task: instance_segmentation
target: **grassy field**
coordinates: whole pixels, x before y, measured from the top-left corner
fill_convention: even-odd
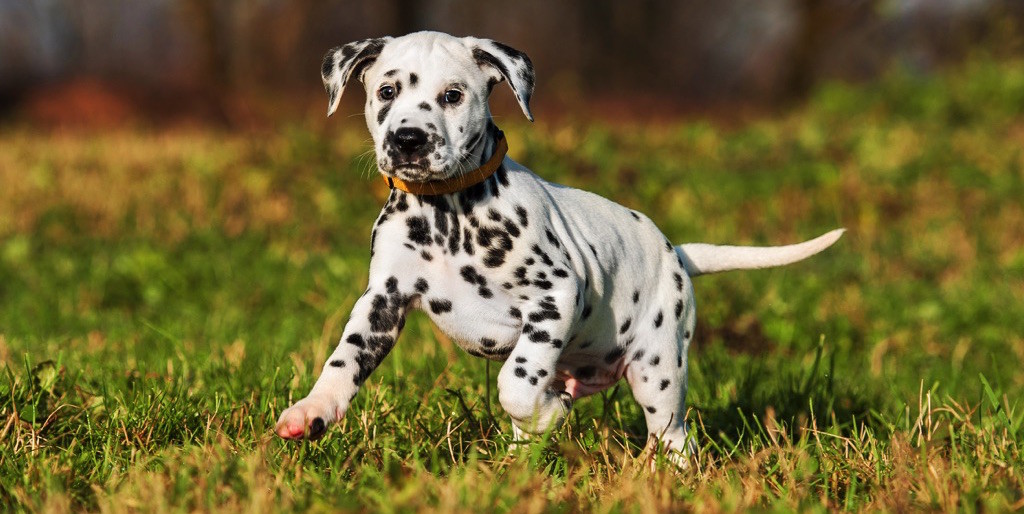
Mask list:
[[[462,353],[420,314],[413,314],[399,343],[357,398],[343,423],[316,444],[282,443],[270,431],[279,411],[308,391],[367,278],[369,230],[386,193],[369,167],[367,136],[360,117],[294,125],[269,135],[196,130],[42,134],[14,124],[0,130],[0,510],[204,511],[647,512],[766,510],[1003,510],[1024,508],[1024,83],[1024,61],[978,61],[931,78],[896,71],[875,84],[823,86],[805,106],[731,127],[696,121],[658,126],[572,121],[523,125],[510,115],[499,121],[509,135],[512,156],[551,180],[591,190],[649,214],[673,241],[766,244],[794,242],[842,225],[849,230],[838,245],[807,262],[775,270],[697,278],[699,323],[690,358],[690,420],[701,448],[697,463],[682,473],[661,462],[651,471],[641,412],[624,385],[579,403],[565,426],[520,454],[509,455],[510,429],[491,386],[499,368]]]

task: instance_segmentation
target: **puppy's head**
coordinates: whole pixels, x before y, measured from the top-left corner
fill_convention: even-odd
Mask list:
[[[335,111],[345,86],[355,77],[362,81],[366,91],[365,113],[367,125],[374,141],[378,167],[383,174],[409,181],[423,181],[449,178],[474,169],[489,156],[482,156],[491,119],[487,98],[495,84],[507,80],[526,117],[532,121],[529,103],[534,84],[534,74],[531,61],[525,54],[495,41],[470,37],[458,38],[438,32],[419,32],[396,38],[385,37],[358,41],[330,50],[325,56],[322,68],[322,79],[329,95],[328,116]]]

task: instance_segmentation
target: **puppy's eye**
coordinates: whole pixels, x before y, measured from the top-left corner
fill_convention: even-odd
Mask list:
[[[394,87],[390,85],[383,85],[378,91],[378,97],[382,100],[386,101],[391,100],[395,97],[396,91]]]
[[[459,102],[462,98],[462,91],[452,89],[445,92],[444,95],[444,102],[450,104],[454,104]]]

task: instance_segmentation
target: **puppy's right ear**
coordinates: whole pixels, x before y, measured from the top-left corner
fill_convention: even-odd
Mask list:
[[[323,60],[321,71],[322,80],[329,97],[327,116],[332,115],[338,107],[342,93],[350,78],[354,76],[360,79],[363,71],[373,63],[391,37],[365,39],[350,43],[340,47],[333,48],[326,53]]]

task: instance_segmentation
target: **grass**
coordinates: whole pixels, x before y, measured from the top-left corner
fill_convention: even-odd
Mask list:
[[[279,442],[270,431],[278,413],[310,388],[367,276],[369,230],[385,192],[368,168],[366,135],[358,118],[295,125],[276,133],[248,135],[199,130],[43,134],[13,123],[0,131],[0,510],[194,511],[645,512],[764,510],[1003,510],[1024,508],[1024,366],[1024,62],[979,60],[932,78],[896,71],[875,84],[826,86],[801,108],[731,128],[698,121],[655,126],[574,121],[529,125],[503,120],[513,157],[555,181],[594,191],[649,214],[672,240],[767,244],[798,241],[840,225],[850,229],[839,245],[803,264],[771,270],[697,278],[699,324],[691,355],[690,416],[702,452],[690,470],[678,472],[645,449],[643,418],[624,385],[578,404],[565,426],[520,454],[507,455],[510,427],[490,387],[498,367],[462,353],[420,314],[411,317],[399,344],[362,391],[343,422],[318,443]]]

